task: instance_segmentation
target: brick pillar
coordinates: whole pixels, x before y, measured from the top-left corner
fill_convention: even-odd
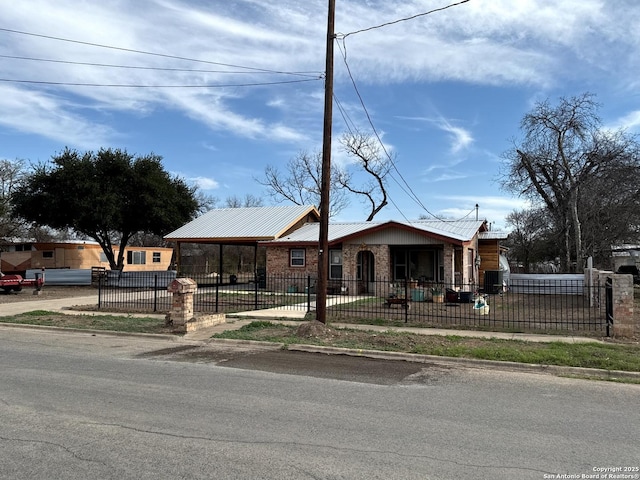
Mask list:
[[[614,337],[632,337],[638,332],[640,332],[640,325],[636,325],[634,321],[634,292],[633,279],[632,275],[618,274],[612,274],[613,298],[613,333]]]
[[[446,286],[454,285],[454,277],[453,273],[455,269],[454,250],[453,246],[450,244],[444,244],[444,278],[440,280],[443,281]]]
[[[186,278],[177,278],[168,286],[167,290],[173,294],[172,307],[169,316],[170,320],[174,327],[178,327],[185,326],[187,322],[194,318],[194,309],[193,305],[194,299],[194,294],[197,288],[197,284],[194,280]]]

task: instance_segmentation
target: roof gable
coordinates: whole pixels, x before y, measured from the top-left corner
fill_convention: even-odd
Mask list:
[[[400,229],[414,232],[420,235],[436,238],[455,243],[460,243],[472,240],[477,233],[486,229],[485,221],[462,220],[464,221],[419,220],[411,222],[388,221],[382,222],[350,222],[330,223],[328,227],[328,239],[330,244],[334,244],[352,240],[362,236],[386,229]],[[271,242],[275,245],[284,243],[313,244],[319,241],[319,224],[311,223],[305,225],[289,234]]]

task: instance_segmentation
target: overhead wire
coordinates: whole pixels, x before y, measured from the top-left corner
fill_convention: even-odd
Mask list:
[[[204,60],[181,56],[141,50],[83,41],[29,32],[22,31],[0,27],[0,31],[17,34],[77,44],[126,52],[178,60],[235,68],[256,72],[271,73],[277,73],[287,75],[300,75],[305,72],[291,72],[259,68]]]
[[[337,105],[349,133],[353,135],[357,129],[354,122],[353,122],[337,97],[334,92],[333,98],[336,105]],[[389,193],[387,191],[387,198],[408,223],[411,221],[406,217],[402,211],[395,202]],[[393,176],[391,177],[397,182]],[[401,189],[403,187],[400,185]]]
[[[216,88],[245,87],[266,86],[286,84],[301,83],[315,81],[321,79],[307,79],[269,82],[241,83],[217,84],[208,84],[196,85],[182,84],[166,85],[160,84],[156,85],[134,84],[109,84],[91,83],[69,82],[40,81],[32,80],[21,80],[0,78],[0,82],[12,83],[33,84],[60,86],[96,87],[132,88],[179,88],[183,89],[188,88],[208,88],[206,89]]]
[[[381,28],[395,24],[403,22],[408,21],[424,16],[451,8],[468,2],[471,0],[462,0],[462,1],[428,11],[417,14],[389,22],[355,31],[346,34],[342,34],[339,36],[343,39],[348,36],[357,34]]]
[[[174,85],[106,84],[20,80],[16,80],[0,78],[0,82],[6,82],[70,86],[137,88],[216,88],[262,86],[308,82],[324,78],[324,73],[308,72],[290,72],[237,65],[128,48],[83,41],[4,28],[0,27],[0,31],[16,34],[24,35],[89,46],[177,60],[241,69],[243,72],[215,71],[200,69],[186,69],[91,63],[4,55],[0,55],[1,58],[10,58],[24,60],[115,68],[204,73],[263,73],[302,76],[311,77],[306,79],[286,81],[245,83],[236,84]],[[355,81],[347,60],[345,39],[349,36],[410,20],[454,7],[468,2],[470,0],[464,0],[446,6],[393,21],[336,36],[342,40],[344,50],[340,49],[350,79],[370,126],[386,157],[410,193],[391,175],[400,188],[430,215],[438,220],[446,221],[429,211],[420,200],[401,173],[386,148],[373,122]],[[353,132],[355,125],[334,94],[334,99],[349,131]],[[389,195],[388,198],[402,216],[408,221],[404,214]],[[468,217],[473,211],[462,218]]]
[[[51,63],[87,66],[92,66],[110,68],[160,71],[179,72],[208,73],[239,74],[254,74],[258,73],[271,74],[283,74],[282,72],[274,71],[255,72],[246,70],[241,71],[233,70],[219,70],[201,69],[179,68],[157,67],[146,66],[124,65],[73,61],[53,59],[38,58],[21,56],[7,55],[0,54],[0,58]],[[287,75],[292,75],[310,77],[314,79],[325,74],[319,72],[286,72]]]
[[[380,137],[370,115],[358,88],[350,68],[347,58],[345,39],[349,36],[410,20],[454,7],[468,2],[470,0],[462,0],[462,1],[439,8],[375,26],[355,31],[345,34],[340,34],[335,37],[341,40],[342,48],[340,46],[340,42],[336,42],[342,54],[343,60],[353,87],[359,100],[369,124],[374,134],[387,158],[411,194],[409,194],[393,175],[391,176],[405,193],[411,198],[426,212],[434,218],[441,221],[449,221],[438,216],[433,213],[424,205],[408,183],[389,154]],[[466,218],[476,209],[474,209],[460,219]],[[401,215],[405,215],[396,207]]]
[[[404,192],[410,197],[424,210],[430,215],[437,219],[443,220],[428,210],[420,200],[404,178],[391,156],[388,152],[375,126],[356,83],[347,60],[346,47],[344,51],[338,43],[349,78],[350,78],[352,85],[362,107],[368,122],[372,130],[384,153],[391,165],[410,192],[409,194],[402,185],[392,176],[392,177]]]

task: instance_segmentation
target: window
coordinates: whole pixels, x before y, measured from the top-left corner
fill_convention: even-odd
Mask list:
[[[407,275],[406,260],[406,251],[402,250],[396,250],[394,253],[394,261],[393,280],[396,281],[404,280]]]
[[[109,261],[108,260],[106,254],[104,252],[100,252],[100,254],[99,259],[101,263],[105,263]]]
[[[152,261],[154,263],[160,263],[161,261],[161,252],[153,252],[153,256]]]
[[[54,252],[52,251],[43,251],[42,253],[42,257],[45,258],[51,259],[54,258]]]
[[[305,267],[305,249],[290,249],[290,266],[295,267]]]
[[[142,251],[128,251],[127,254],[127,263],[130,264],[146,264],[146,252]]]
[[[342,279],[342,250],[330,250],[329,277],[331,279]]]

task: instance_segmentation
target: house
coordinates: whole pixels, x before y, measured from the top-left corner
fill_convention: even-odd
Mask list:
[[[407,279],[419,285],[442,284],[448,287],[466,290],[490,287],[484,285],[487,274],[493,283],[500,282],[498,274],[495,279],[490,275],[500,271],[500,241],[506,238],[506,233],[489,231],[487,221],[469,221],[418,220],[413,222],[405,221],[330,223],[328,229],[329,253],[329,282],[334,284],[341,283],[340,288],[351,285],[355,286],[358,294],[375,292],[375,282],[383,280],[390,283],[403,282]],[[309,275],[315,277],[317,272],[319,224],[315,222],[306,224],[286,236],[262,243],[267,248],[266,269],[269,274]]]
[[[18,240],[5,240],[2,245],[2,252],[0,252],[0,270],[4,273],[17,273],[22,274],[31,269],[83,269],[90,270],[94,267],[110,268],[104,252],[98,243],[94,241],[81,241],[77,240],[67,241],[42,242]],[[160,247],[125,247],[125,271],[153,271],[167,270],[170,266],[173,253],[173,249]],[[117,248],[114,253],[118,254]]]
[[[413,222],[405,221],[330,223],[328,231],[329,241],[329,280],[334,283],[347,282],[354,284],[360,294],[372,291],[374,281],[383,279],[392,283],[409,279],[424,284],[439,283],[464,289],[484,287],[485,274],[500,271],[500,240],[507,238],[505,233],[489,231],[487,221],[470,221],[418,220]],[[267,275],[289,275],[299,277],[317,277],[319,232],[319,213],[313,206],[277,206],[272,207],[234,208],[212,210],[163,238],[176,242],[178,263],[182,262],[181,247],[188,243],[207,243],[223,245],[253,245],[256,250],[260,247],[266,250],[265,270]]]

